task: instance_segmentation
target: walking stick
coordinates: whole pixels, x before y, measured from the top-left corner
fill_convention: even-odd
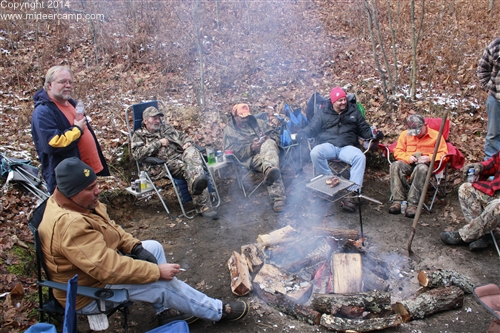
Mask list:
[[[435,157],[437,153],[440,143],[445,124],[448,114],[448,109],[443,116],[441,122],[438,137],[431,160],[422,192],[420,197],[419,202],[415,216],[413,221],[411,234],[408,243],[407,248],[409,255],[414,254],[411,248],[411,244],[415,234],[416,228],[427,193],[428,186],[434,169]]]

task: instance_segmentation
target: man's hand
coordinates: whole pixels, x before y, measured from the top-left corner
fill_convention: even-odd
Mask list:
[[[426,164],[430,163],[430,157],[426,155],[424,155],[420,156],[417,160],[417,164]]]
[[[74,119],[74,126],[78,126],[83,132],[84,126],[85,126],[87,122],[86,117],[84,117],[79,120]]]
[[[259,139],[255,138],[251,145],[251,149],[253,152],[257,152],[260,151],[262,145],[264,141],[259,141]]]
[[[483,165],[479,163],[472,163],[474,164],[469,164],[464,167],[463,170],[463,177],[466,178],[468,174],[468,170],[472,168],[473,170],[474,168],[474,174],[475,176],[479,176],[483,170]]]
[[[374,136],[375,140],[379,140],[379,141],[383,139],[384,137],[384,136],[383,132],[376,130],[376,134]]]
[[[296,135],[296,141],[298,142],[302,142],[307,140],[307,136],[305,132],[301,131],[299,131]]]
[[[172,280],[179,272],[180,265],[178,264],[172,264],[164,263],[166,264],[162,264],[158,265],[158,266],[160,270],[160,279],[165,280]]]
[[[183,150],[185,150],[193,145],[192,144],[191,142],[187,142],[182,146]]]
[[[163,138],[158,141],[160,141],[162,146],[168,146],[169,142],[169,140],[165,138]]]
[[[412,155],[411,157],[410,155],[409,161],[410,163],[408,164],[412,164],[417,163],[418,159],[418,158]]]
[[[155,257],[152,253],[145,249],[143,247],[141,244],[135,246],[131,253],[132,257],[134,257],[140,260],[142,260],[157,264],[157,261]]]

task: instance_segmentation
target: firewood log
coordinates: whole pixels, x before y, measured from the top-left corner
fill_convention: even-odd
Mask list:
[[[445,270],[438,269],[438,270],[425,271],[421,271],[418,275],[417,279],[422,286],[429,288],[433,288],[445,286],[449,286],[453,285],[461,288],[464,292],[469,294],[472,293],[473,285],[468,277],[461,274],[453,271]]]
[[[371,331],[380,330],[391,327],[396,327],[402,324],[402,320],[400,315],[396,314],[379,318],[361,319],[349,319],[337,317],[325,314],[324,313],[321,317],[320,325],[325,327],[330,330],[335,331],[344,331],[367,332]]]
[[[379,277],[369,269],[365,269],[363,266],[362,274],[363,278],[362,279],[363,291],[372,291],[374,290],[385,291],[389,290],[390,286],[387,280]]]
[[[433,314],[444,311],[462,307],[464,298],[464,291],[458,287],[455,286],[443,287],[429,290],[417,296],[415,296],[409,299],[398,302],[393,306],[396,313],[400,314],[404,322],[407,322],[413,319],[421,319]]]
[[[235,251],[234,250],[228,262],[228,267],[230,272],[231,280],[231,289],[233,293],[239,296],[243,296],[248,294],[252,290],[252,286],[248,267],[246,258],[242,255]]]
[[[249,244],[241,247],[241,252],[246,258],[248,265],[249,269],[252,273],[257,271],[263,265],[264,261],[264,247],[260,244]]]
[[[390,309],[391,299],[391,295],[389,292],[372,291],[368,292],[364,292],[355,294],[343,295],[345,294],[321,294],[313,293],[311,300],[311,307],[315,310],[324,313],[330,314],[334,316],[344,307],[355,306],[364,308],[364,311],[369,311],[375,313],[379,313]]]
[[[286,242],[290,242],[294,240],[297,232],[294,228],[289,225],[285,227],[274,231],[268,234],[258,235],[257,242],[262,243],[266,246],[270,246]]]
[[[357,240],[359,237],[359,232],[358,230],[350,229],[330,228],[322,227],[312,227],[313,231],[318,231],[326,234],[332,236],[337,239],[346,239]]]

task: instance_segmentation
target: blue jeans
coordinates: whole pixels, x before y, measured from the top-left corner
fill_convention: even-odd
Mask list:
[[[161,280],[152,283],[142,284],[130,284],[108,285],[105,288],[114,289],[127,289],[129,293],[129,299],[132,301],[139,301],[151,303],[157,314],[167,309],[172,308],[197,317],[215,321],[221,320],[222,312],[222,303],[220,300],[211,298],[193,288],[179,279],[175,278],[169,281]],[[151,240],[142,241],[142,246],[156,257],[158,264],[167,263],[163,247],[159,242]],[[92,314],[99,313],[97,302],[95,300],[77,312],[80,314]]]
[[[486,110],[488,117],[487,127],[487,131],[485,143],[485,160],[490,158],[493,155],[500,150],[500,103],[494,96],[490,94],[487,99],[486,104]]]
[[[328,165],[328,160],[334,159],[338,159],[350,165],[351,165],[350,174],[350,180],[360,186],[362,186],[366,162],[366,157],[360,149],[353,146],[347,146],[340,148],[328,143],[324,143],[316,146],[311,150],[310,156],[314,167],[319,174],[328,175],[333,175]]]

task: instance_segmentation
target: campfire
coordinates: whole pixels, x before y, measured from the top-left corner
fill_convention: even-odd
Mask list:
[[[258,237],[256,243],[242,246],[240,252],[233,252],[228,262],[231,278],[231,288],[234,294],[241,296],[254,292],[263,300],[280,311],[312,325],[320,325],[334,331],[367,332],[398,326],[413,319],[421,319],[438,312],[459,308],[463,305],[464,293],[471,293],[473,285],[468,278],[456,272],[443,270],[421,271],[418,275],[418,280],[422,288],[406,299],[391,304],[392,277],[387,263],[364,249],[357,230],[346,229],[314,228],[306,232],[298,232],[290,226],[286,227]]]

